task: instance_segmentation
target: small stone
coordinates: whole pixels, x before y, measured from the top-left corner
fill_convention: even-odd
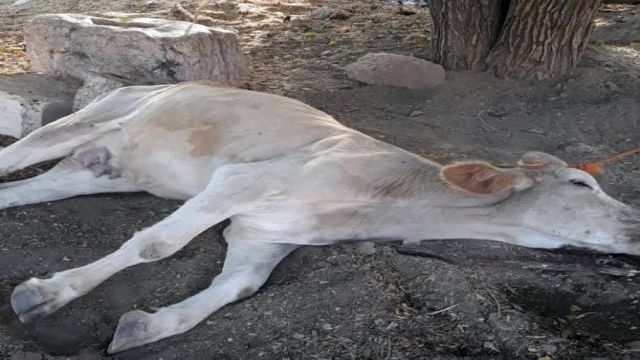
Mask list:
[[[568,93],[566,92],[561,92],[560,95],[560,97],[564,98],[568,97]]]
[[[483,347],[487,349],[494,350],[496,350],[496,348],[494,344],[492,342],[486,341],[487,342],[483,342]]]
[[[355,80],[369,84],[376,85],[382,85],[414,89],[425,89],[434,88],[441,84],[445,81],[445,73],[443,67],[434,63],[414,57],[388,53],[369,53],[360,58],[354,63],[347,65],[345,69],[348,77]]]
[[[611,81],[607,81],[605,84],[608,89],[615,91],[620,91],[620,89],[616,84]]]
[[[329,8],[325,7],[321,7],[314,10],[310,13],[310,18],[316,20],[322,20],[327,18],[331,15],[331,11]]]
[[[204,323],[209,326],[216,324],[213,322],[215,321],[208,320]]]
[[[352,14],[348,12],[340,10],[334,12],[333,11],[329,17],[330,20],[346,20],[352,17]]]
[[[401,15],[408,16],[414,15],[417,13],[414,11],[403,8],[400,8],[397,13]]]
[[[322,325],[322,329],[326,331],[329,331],[333,329],[332,325],[327,323],[326,323]]]
[[[386,330],[388,330],[386,331],[392,330],[398,327],[398,324],[396,322],[392,321],[393,322],[389,323],[385,329]]]
[[[569,145],[565,148],[566,151],[578,153],[583,154],[593,154],[598,152],[598,149],[592,146],[585,143],[576,143]]]
[[[541,346],[541,350],[545,352],[546,354],[550,355],[554,355],[557,351],[557,346],[556,346],[552,344],[546,344]]]
[[[61,259],[65,262],[70,262],[71,260],[66,256],[65,256]]]
[[[497,118],[501,118],[507,115],[507,114],[505,111],[497,109],[489,109],[486,111],[486,115]]]
[[[369,19],[372,23],[380,23],[385,21],[385,17],[381,15],[377,14],[373,14],[375,15],[370,16]]]
[[[372,255],[376,253],[375,243],[368,241],[365,242],[361,242],[356,245],[356,249],[360,254],[365,255]]]
[[[292,336],[292,337],[297,340],[301,340],[305,338],[306,337],[302,334],[297,333]]]
[[[506,322],[498,316],[498,314],[494,312],[494,313],[489,314],[487,321],[493,327],[502,331],[512,331],[514,330],[512,326],[511,326]]]

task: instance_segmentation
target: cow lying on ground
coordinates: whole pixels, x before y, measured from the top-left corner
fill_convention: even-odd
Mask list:
[[[500,169],[483,162],[464,162],[443,166],[344,126],[327,114],[289,98],[202,83],[174,85],[125,87],[107,94],[76,113],[44,127],[0,152],[0,174],[6,174],[45,160],[63,158],[53,169],[32,179],[0,184],[0,208],[61,199],[84,194],[145,191],[162,197],[186,200],[183,206],[162,221],[137,233],[115,252],[88,265],[54,274],[48,279],[32,278],[15,288],[10,302],[23,323],[33,321],[49,314],[86,293],[117,272],[132,265],[159,260],[175,253],[201,232],[226,219],[232,219],[224,234],[228,247],[223,270],[205,290],[180,303],[149,313],[137,310],[122,315],[108,351],[116,352],[149,343],[189,330],[224,305],[255,293],[281,260],[300,245],[330,245],[341,240],[392,239],[491,239],[528,247],[553,248],[570,245],[606,252],[640,254],[640,233],[639,212],[605,195],[593,177],[550,155],[537,152],[524,154],[518,168]]]

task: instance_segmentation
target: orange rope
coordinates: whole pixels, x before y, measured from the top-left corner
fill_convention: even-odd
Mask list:
[[[573,163],[568,165],[568,167],[578,169],[586,172],[592,175],[600,174],[605,171],[603,165],[606,163],[618,160],[640,152],[640,147],[617,153],[611,155],[591,162],[581,163]],[[546,166],[543,164],[533,164],[524,166],[527,168],[534,169],[541,169]]]
[[[636,148],[625,151],[616,153],[606,157],[590,162],[585,163],[569,164],[569,167],[578,169],[586,172],[592,175],[600,174],[605,171],[603,165],[606,163],[618,160],[640,152],[640,148]]]

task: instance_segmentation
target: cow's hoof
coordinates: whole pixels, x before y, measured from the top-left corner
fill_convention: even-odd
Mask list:
[[[135,310],[124,314],[120,319],[112,341],[108,349],[108,353],[115,353],[156,341],[163,337],[154,329],[152,319],[152,315],[139,310]]]
[[[61,305],[56,303],[57,294],[48,292],[39,285],[34,278],[21,284],[15,288],[11,296],[11,305],[14,311],[18,316],[21,322],[28,324],[46,316],[58,309]]]

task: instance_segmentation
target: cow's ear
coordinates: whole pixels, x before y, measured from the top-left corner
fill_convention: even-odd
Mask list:
[[[441,178],[452,188],[473,196],[494,196],[503,195],[508,192],[519,191],[529,188],[536,182],[522,171],[507,169],[501,169],[494,167],[487,163],[483,162],[461,162],[445,166],[441,169]]]

